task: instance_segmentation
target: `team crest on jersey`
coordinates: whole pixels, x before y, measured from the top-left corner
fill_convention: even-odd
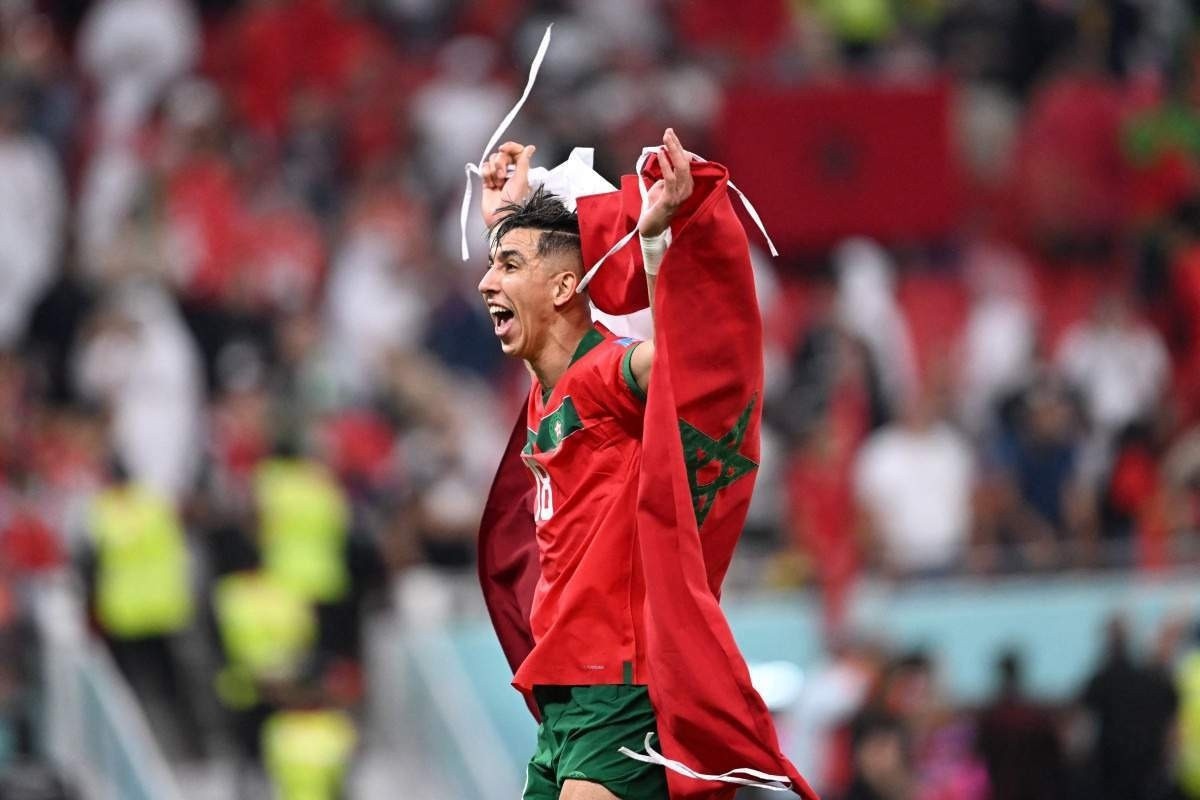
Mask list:
[[[566,396],[557,408],[543,416],[536,431],[529,429],[524,454],[530,454],[535,451],[544,453],[555,449],[573,433],[585,427],[570,396]]]

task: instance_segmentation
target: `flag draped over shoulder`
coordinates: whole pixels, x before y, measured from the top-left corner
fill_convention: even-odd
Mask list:
[[[654,309],[655,349],[645,416],[637,514],[637,540],[646,580],[646,660],[660,740],[651,758],[667,765],[671,800],[729,800],[740,782],[771,783],[812,800],[817,796],[780,751],[771,717],[756,691],[719,605],[720,588],[745,520],[757,468],[762,397],[762,333],[745,232],[730,203],[726,168],[711,162],[693,161],[694,193],[672,220],[672,237],[656,285]],[[537,570],[532,514],[522,514],[531,485],[519,460],[520,421],[490,494],[480,537],[480,574],[489,609],[507,658],[515,668],[530,650],[528,611]],[[620,191],[578,199],[584,263],[593,263],[636,224],[641,205],[637,176],[625,176]],[[592,302],[606,313],[627,314],[645,307],[648,301],[639,248],[631,245],[610,256],[589,286]],[[651,181],[661,177],[656,155],[648,158],[642,174]],[[707,779],[732,772],[731,783]]]
[[[533,500],[534,489],[520,456],[527,438],[525,412],[522,406],[494,479],[482,518],[478,546],[478,559],[481,584],[489,612],[503,651],[514,672],[532,650],[534,643],[529,623],[533,597],[539,574]]]

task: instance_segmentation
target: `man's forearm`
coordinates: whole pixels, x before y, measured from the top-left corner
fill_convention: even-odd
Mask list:
[[[666,228],[660,235],[649,237],[639,236],[646,276],[651,314],[653,320],[654,295],[658,272],[671,240],[670,229]]]

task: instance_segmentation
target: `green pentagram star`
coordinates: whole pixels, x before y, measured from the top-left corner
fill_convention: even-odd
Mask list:
[[[702,526],[716,498],[718,492],[756,469],[759,465],[739,452],[757,399],[755,394],[750,399],[733,428],[718,439],[712,438],[681,418],[679,422],[689,484],[698,528]],[[698,479],[701,469],[714,462],[719,466],[718,476],[708,483],[701,484]]]

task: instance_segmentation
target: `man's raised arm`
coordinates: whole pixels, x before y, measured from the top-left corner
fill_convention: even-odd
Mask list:
[[[647,201],[638,223],[638,228],[651,306],[652,310],[658,270],[670,241],[669,223],[679,208],[692,195],[693,183],[690,167],[690,156],[684,149],[673,129],[668,128],[663,135],[664,152],[659,152],[659,162],[663,175],[648,191]],[[630,367],[636,381],[644,392],[648,387],[654,352],[654,341],[647,341],[638,345],[630,357]]]

